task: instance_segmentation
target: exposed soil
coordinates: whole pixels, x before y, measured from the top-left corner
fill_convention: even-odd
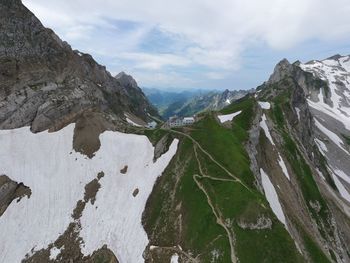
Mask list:
[[[12,201],[16,199],[18,203],[23,197],[27,196],[27,198],[30,198],[31,194],[31,189],[23,184],[24,183],[18,183],[12,180],[7,176],[5,175],[1,175],[0,178],[0,216],[3,214]]]
[[[100,143],[99,136],[102,133],[107,130],[116,130],[116,126],[110,121],[106,119],[106,117],[103,113],[86,111],[77,118],[75,128],[74,130],[73,145],[74,150],[88,156],[91,159],[99,149],[101,145]]]
[[[92,205],[93,204],[94,204],[96,200],[96,195],[98,191],[101,186],[99,182],[99,179],[96,178],[86,185],[85,188],[84,200],[86,203],[90,201]]]
[[[128,165],[125,165],[120,171],[120,173],[125,174],[126,174],[128,169]]]

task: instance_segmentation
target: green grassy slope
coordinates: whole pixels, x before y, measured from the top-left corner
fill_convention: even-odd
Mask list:
[[[180,245],[184,251],[190,251],[193,257],[198,257],[201,262],[229,262],[231,257],[229,240],[227,232],[222,225],[218,224],[218,216],[235,238],[234,249],[235,255],[242,262],[302,262],[301,257],[288,233],[272,212],[265,198],[254,186],[255,177],[249,169],[250,161],[243,145],[248,138],[247,130],[249,129],[257,105],[253,98],[246,98],[222,110],[221,114],[227,114],[241,110],[241,114],[234,118],[231,128],[222,125],[215,119],[215,113],[205,113],[200,121],[186,131],[207,153],[228,170],[229,174],[214,162],[189,139],[179,134],[175,134],[181,141],[176,157],[157,183],[148,202],[144,218],[144,224],[148,234],[151,238],[151,244],[161,246],[173,246]],[[240,227],[238,222],[250,223],[254,224],[262,216],[268,218],[273,222],[271,228],[253,230]],[[198,155],[196,159],[195,148]]]

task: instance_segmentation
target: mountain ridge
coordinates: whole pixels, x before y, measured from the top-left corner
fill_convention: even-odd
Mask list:
[[[231,99],[229,90],[208,98],[212,105],[202,98],[203,104],[213,106],[210,110],[198,112],[198,108],[192,107],[198,113],[194,125],[167,130],[159,125],[154,129],[130,125],[127,118],[132,115],[145,121],[157,114],[133,78],[123,72],[114,77],[89,55],[74,51],[50,30],[44,28],[38,19],[18,1],[5,0],[0,3],[0,50],[0,240],[0,258],[7,262],[138,262],[316,262],[350,262],[350,70],[350,57],[337,55],[324,60],[292,63],[285,59],[279,62],[269,78],[253,92],[237,99]]]
[[[108,111],[119,118],[123,119],[123,112],[129,112],[137,115],[144,120],[148,120],[148,114],[157,115],[156,110],[151,106],[143,93],[134,80],[126,79],[121,83],[108,72],[105,67],[95,62],[92,56],[75,51],[65,42],[61,41],[57,35],[50,29],[46,29],[34,15],[19,1],[7,1],[1,4],[1,30],[6,33],[0,37],[2,45],[0,52],[1,65],[0,70],[2,78],[0,82],[0,97],[2,106],[0,113],[0,127],[5,128],[12,128],[31,125],[33,131],[38,132],[54,126],[61,126],[57,123],[75,119],[84,110],[95,108],[103,112]]]

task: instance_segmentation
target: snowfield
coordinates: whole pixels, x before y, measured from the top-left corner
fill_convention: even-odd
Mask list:
[[[332,167],[328,167],[330,168],[328,169],[332,175],[332,177],[337,188],[338,189],[341,196],[350,203],[350,195],[348,191],[346,189],[343,184],[339,179],[338,176],[347,182],[350,183],[349,178],[344,172],[340,170],[334,169]]]
[[[258,103],[262,109],[268,110],[272,107],[271,106],[269,102],[266,102],[258,101]]]
[[[221,123],[223,123],[228,121],[232,121],[234,117],[238,116],[242,111],[239,111],[231,114],[223,115],[218,115],[218,117]]]
[[[331,131],[324,126],[316,119],[315,120],[315,124],[317,128],[321,131],[334,143],[340,148],[347,154],[350,155],[348,151],[344,148],[342,139],[336,134]],[[323,147],[322,145],[321,147]]]
[[[273,185],[268,176],[262,168],[260,168],[260,172],[262,180],[262,183],[266,198],[269,203],[272,210],[281,223],[285,225],[286,229],[287,227],[285,216],[276,191]]]
[[[272,145],[276,145],[274,143],[268,127],[266,122],[267,120],[265,114],[262,115],[262,120],[260,122],[260,127],[264,130],[265,134],[265,135],[270,141]]]
[[[7,242],[0,242],[0,256],[1,262],[19,263],[32,249],[36,251],[45,248],[62,234],[73,220],[71,216],[78,200],[84,199],[85,185],[97,177],[98,172],[103,171],[105,175],[100,180],[101,187],[97,193],[95,205],[88,203],[82,213],[80,234],[84,241],[81,249],[86,256],[106,244],[112,250],[120,262],[144,262],[142,254],[149,241],[141,223],[141,217],[148,197],[158,176],[160,176],[176,152],[178,140],[173,141],[167,153],[163,154],[155,163],[153,162],[154,148],[146,136],[107,131],[100,135],[101,147],[94,157],[90,159],[83,155],[72,150],[72,141],[74,129],[74,123],[57,132],[53,133],[43,132],[36,134],[31,133],[28,127],[17,129],[0,131],[0,174],[4,174],[13,180],[23,183],[31,189],[32,193],[30,198],[25,197],[19,202],[13,201],[6,211],[0,218],[0,239]],[[55,249],[51,249],[51,257],[55,258],[59,252]],[[125,165],[129,166],[125,175],[119,172]],[[133,192],[138,187],[139,193],[134,197]]]
[[[282,170],[284,175],[286,176],[289,181],[290,179],[290,177],[285,163],[281,155],[279,153],[279,157],[278,162]]]

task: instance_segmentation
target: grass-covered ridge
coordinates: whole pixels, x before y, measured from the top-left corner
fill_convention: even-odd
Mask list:
[[[253,98],[248,98],[232,104],[221,111],[220,114],[228,114],[239,111],[243,111],[233,119],[231,129],[228,129],[219,123],[215,117],[215,113],[207,113],[202,120],[195,124],[192,128],[190,135],[201,144],[201,146],[220,162],[227,169],[233,173],[249,186],[253,188],[255,179],[250,169],[250,162],[249,157],[244,148],[244,144],[248,139],[248,131],[254,116],[254,108],[256,104]]]
[[[250,170],[250,161],[244,146],[248,139],[248,131],[253,120],[257,104],[253,98],[248,97],[223,109],[219,114],[228,114],[239,111],[243,112],[234,118],[231,127],[221,124],[216,118],[216,113],[212,112],[202,114],[202,119],[191,127],[183,129],[177,129],[177,132],[169,131],[181,141],[177,154],[156,185],[148,202],[144,218],[144,224],[148,234],[151,238],[151,244],[163,247],[180,245],[184,251],[190,252],[202,262],[222,262],[230,262],[232,258],[231,252],[233,247],[235,257],[241,262],[261,262],[262,257],[267,262],[302,262],[301,258],[289,234],[272,212],[265,198],[254,186],[255,177]],[[264,229],[256,229],[242,228],[241,222],[255,224],[260,217],[265,217],[271,219],[272,225]],[[168,257],[163,259],[168,262]],[[153,134],[152,138],[158,137]]]

